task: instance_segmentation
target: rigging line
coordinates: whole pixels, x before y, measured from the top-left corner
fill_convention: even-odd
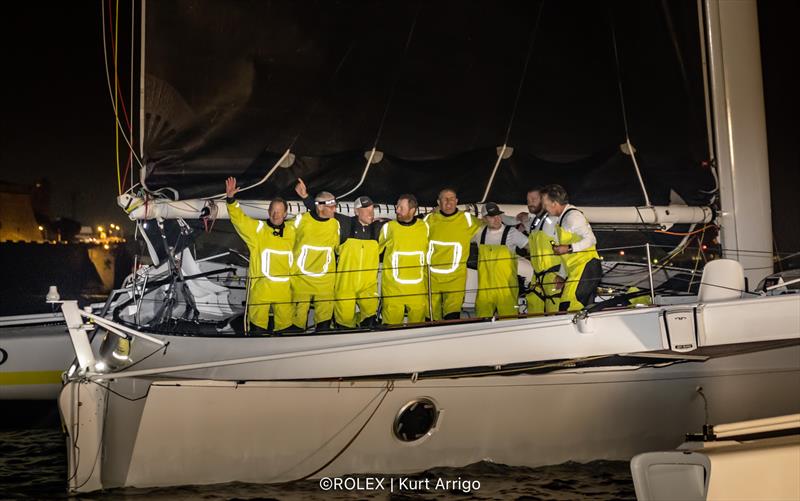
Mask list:
[[[687,289],[687,292],[690,292],[693,284],[694,278],[697,272],[697,268],[699,267],[700,262],[699,257],[702,252],[702,243],[707,226],[702,229],[702,233],[698,239],[698,255],[697,253],[698,258],[695,263]]]
[[[507,143],[509,139],[518,106],[519,101],[521,97],[525,81],[530,60],[533,52],[536,36],[542,15],[544,2],[541,2],[538,14],[532,32],[528,50],[517,92],[505,136],[504,142]]]
[[[133,84],[134,80],[134,53],[135,31],[135,2],[131,0],[131,28],[130,51],[130,65],[129,69],[130,75],[129,79],[130,87],[130,98],[129,102],[132,107],[134,104],[133,98],[134,86]],[[133,140],[133,132],[132,121],[128,119],[129,131],[129,137]],[[132,151],[129,150],[128,161],[130,166],[132,163]],[[131,184],[130,189],[133,189],[134,183],[133,174],[131,174],[130,182]],[[124,100],[123,102],[123,111],[124,109]]]
[[[370,408],[370,406],[384,394],[383,391],[387,385],[383,385],[378,393],[373,397],[348,421],[344,424],[340,430],[332,435],[317,448],[293,465],[289,466],[286,470],[275,476],[279,478],[297,469],[302,464],[318,455],[346,430],[363,414]],[[293,483],[303,479],[297,480],[290,480],[282,484],[284,485]],[[340,379],[339,383],[340,387],[342,382]]]
[[[117,102],[117,96],[121,91],[121,87],[119,83],[119,76],[117,64],[118,52],[118,1],[117,4],[117,26],[116,31],[113,25],[111,3],[109,0],[109,31],[114,35],[113,55],[115,67],[115,81],[114,98]],[[122,107],[123,116],[125,119],[125,123],[130,129],[131,123],[127,111],[124,100],[120,95],[118,100]],[[122,126],[119,122],[118,106],[115,101],[114,108],[115,116],[121,130]],[[115,130],[115,134],[117,134],[117,143],[119,130]],[[104,32],[104,43],[105,41],[105,30]],[[125,179],[123,175],[123,184]],[[106,65],[106,67],[106,73],[108,70]]]
[[[390,90],[389,94],[378,128],[375,139],[373,143],[373,147],[371,151],[359,182],[351,189],[342,195],[337,196],[337,198],[343,198],[355,192],[363,183],[372,164],[378,145],[396,90],[403,68],[406,62],[411,42],[422,6],[420,2],[414,17],[408,34],[401,61]]]
[[[686,95],[690,99],[694,96],[689,81],[686,62],[682,54],[677,32],[667,0],[661,0],[661,9],[663,14],[662,18],[664,19],[678,66]],[[704,124],[704,120],[699,117],[694,106],[689,106],[688,111],[693,125],[699,129],[702,134],[703,127],[699,124]]]
[[[128,159],[127,157],[125,168],[123,172],[121,184],[121,188],[125,186],[129,170],[130,170],[131,164],[132,159],[131,158],[130,151],[128,157]],[[133,175],[132,177],[131,175],[131,183],[132,181]],[[119,194],[122,195],[122,192]]]
[[[297,133],[291,142],[288,148],[290,150],[296,143],[300,137],[305,126],[305,125],[314,113],[322,100],[323,94],[324,93],[320,92],[308,112],[303,119],[303,121],[300,126]],[[345,53],[340,60],[330,80],[328,89],[332,88],[337,79],[341,69],[343,67],[346,60],[352,51],[355,44],[355,40],[352,40]]]
[[[375,155],[377,146],[373,146],[367,159],[366,165],[362,173],[362,175],[358,183],[350,190],[343,194],[336,196],[337,200],[346,197],[356,191],[363,183],[366,177]]]
[[[283,154],[266,174],[260,180],[253,184],[240,188],[237,193],[251,189],[260,185],[267,181],[271,176],[290,154],[291,152],[291,145]],[[206,198],[207,199],[221,199],[225,197],[227,193],[223,192]]]
[[[390,379],[385,386],[383,395],[374,409],[365,422],[341,450],[328,461],[316,470],[295,481],[301,481],[310,478],[324,469],[334,462],[337,459],[345,452],[346,452],[353,443],[361,434],[377,412],[388,395],[394,389],[394,382]]]
[[[113,93],[111,86],[108,62],[105,25],[105,2],[100,0],[101,10],[101,18],[103,50],[105,71],[106,80],[109,99],[111,100],[112,108],[115,114],[115,117],[118,117],[117,113],[117,109],[114,102]],[[141,168],[145,168],[138,155],[134,151],[133,147],[121,123],[117,118],[116,123],[117,127],[122,131],[122,137],[125,141],[133,155],[133,157]]]
[[[118,73],[118,31],[119,9],[119,0],[116,0],[115,24],[112,30],[113,40],[114,79],[115,81],[114,93],[115,115],[115,121],[119,122],[118,105],[117,107],[118,99],[119,82]],[[115,157],[117,180],[118,190],[118,194],[122,195],[122,185],[120,177],[119,146],[119,128],[115,126]],[[111,9],[110,4],[111,0],[109,0],[109,17],[111,17]]]
[[[609,13],[614,54],[618,88],[626,143],[628,150],[627,154],[630,154],[635,170],[645,201],[645,206],[652,207],[636,158],[635,153],[630,141],[629,126],[627,116],[627,111],[625,103],[622,80],[615,25],[613,15],[613,11],[609,7]]]
[[[484,203],[487,198],[503,157],[506,151],[516,113],[526,77],[529,64],[532,55],[535,40],[543,10],[544,2],[539,3],[539,10],[531,33],[528,50],[523,68],[522,74],[518,86],[517,92],[505,135],[503,145],[493,169],[482,198],[478,203]]]
[[[675,232],[664,230],[655,230],[655,233],[677,236],[690,236],[699,233],[704,232],[706,229],[717,226],[713,224],[709,224],[700,229],[688,232]]]
[[[248,190],[258,186],[266,182],[290,154],[292,148],[299,138],[305,125],[316,109],[323,97],[319,95],[309,111],[306,115],[298,132],[293,139],[284,153],[268,172],[257,182],[251,185],[240,188],[239,192]],[[349,45],[347,50],[341,59],[331,79],[331,86],[336,79],[345,61],[353,49],[354,41]],[[206,198],[208,199],[219,199],[225,197],[225,192]]]
[[[402,59],[396,75],[382,116],[374,143],[374,147],[377,147],[389,111],[393,100],[403,67],[407,60],[409,50],[415,29],[422,7],[422,3],[419,3],[407,37]]]

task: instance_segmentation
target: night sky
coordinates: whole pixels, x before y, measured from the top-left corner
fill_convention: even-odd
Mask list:
[[[47,178],[52,184],[51,215],[73,217],[87,224],[126,223],[126,218],[113,200],[117,192],[114,156],[114,117],[105,80],[100,20],[100,3],[91,1],[76,2],[28,3],[15,4],[5,9],[0,32],[4,49],[4,104],[0,122],[0,180],[30,185],[39,178]],[[798,81],[798,31],[794,25],[799,18],[798,3],[774,0],[759,3],[771,173],[774,229],[779,250],[800,250],[800,232],[790,231],[790,220],[797,220],[796,196],[800,191],[800,158],[798,151],[797,97]],[[126,47],[120,54],[121,60],[131,57]],[[130,22],[128,16],[120,17],[120,23]],[[127,158],[121,155],[122,168]]]

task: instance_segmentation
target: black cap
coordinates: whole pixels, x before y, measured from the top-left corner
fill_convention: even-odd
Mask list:
[[[359,196],[355,201],[355,209],[364,208],[369,207],[374,205],[373,201],[367,196]]]
[[[496,216],[504,214],[504,213],[495,202],[488,202],[483,206],[482,211],[482,216]]]

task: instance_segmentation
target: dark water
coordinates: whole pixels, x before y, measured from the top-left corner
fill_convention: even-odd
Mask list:
[[[584,499],[601,500],[636,499],[627,462],[596,461],[588,464],[568,463],[537,468],[513,467],[483,462],[460,468],[436,468],[423,473],[408,476],[364,475],[350,477],[340,490],[323,490],[318,479],[283,485],[268,485],[235,483],[199,486],[141,489],[116,489],[81,497],[81,499],[211,500],[234,499],[295,499],[299,500],[326,499],[430,500],[446,498],[452,499],[519,500],[565,500]],[[50,407],[36,409],[28,420],[5,402],[1,402],[4,417],[0,421],[0,499],[34,498],[39,499],[68,499],[65,486],[67,471],[64,439],[57,421],[57,416]],[[376,477],[383,480],[382,488],[378,487]]]

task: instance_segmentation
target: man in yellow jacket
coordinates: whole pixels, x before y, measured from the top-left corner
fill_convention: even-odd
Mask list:
[[[542,203],[542,188],[531,189],[527,194],[527,203],[530,214],[525,214],[523,218],[518,217],[527,228],[529,241],[530,261],[534,272],[530,286],[530,291],[527,295],[527,313],[532,314],[538,314],[546,312],[557,312],[559,309],[561,290],[563,286],[563,280],[559,274],[564,270],[561,257],[553,252],[552,244],[556,239],[556,218],[550,216],[544,209]]]
[[[336,199],[331,193],[322,191],[315,198],[316,210],[298,215],[293,224],[296,234],[294,249],[294,263],[292,283],[293,300],[295,304],[293,323],[297,328],[306,329],[309,307],[314,304],[315,331],[330,330],[334,307],[334,293],[336,274],[336,254],[339,248],[340,236],[340,225],[334,216],[336,209]]]
[[[245,320],[250,322],[251,332],[260,333],[268,331],[280,332],[292,327],[293,309],[290,281],[292,270],[295,236],[294,227],[285,223],[287,204],[283,199],[273,199],[269,207],[269,219],[265,221],[256,220],[246,215],[234,197],[238,191],[235,178],[229,177],[226,181],[226,193],[227,209],[234,228],[246,244],[250,253],[248,306]],[[273,318],[270,322],[270,309],[272,309]]]
[[[425,219],[430,229],[429,245],[427,255],[431,277],[431,284],[433,320],[450,319],[459,319],[464,300],[467,274],[466,264],[469,256],[471,239],[480,227],[478,221],[474,220],[471,214],[459,211],[457,207],[458,199],[455,190],[451,188],[445,188],[440,191],[438,198],[438,210],[427,215]]]
[[[566,191],[561,185],[547,185],[543,190],[542,204],[550,216],[557,218],[555,241],[552,246],[553,252],[561,257],[566,273],[566,282],[561,293],[560,311],[577,311],[592,304],[596,294],[596,290],[602,277],[602,265],[596,249],[596,238],[587,219],[579,209],[570,203]]]
[[[378,237],[382,222],[375,220],[373,202],[368,196],[359,196],[354,203],[355,216],[350,217],[339,213],[333,214],[340,225],[340,244],[336,270],[334,316],[337,326],[349,328],[362,327],[374,327],[377,322],[377,312],[379,300],[378,281],[379,250]],[[315,209],[313,200],[308,196],[307,187],[301,178],[294,189],[311,212]]]
[[[428,224],[415,217],[418,206],[417,200],[411,193],[399,196],[396,206],[396,220],[387,222],[381,229],[379,240],[380,252],[383,252],[383,268],[381,281],[382,297],[381,317],[384,324],[391,325],[402,325],[405,315],[410,323],[422,323],[429,314],[426,260],[426,254],[428,250]]]

